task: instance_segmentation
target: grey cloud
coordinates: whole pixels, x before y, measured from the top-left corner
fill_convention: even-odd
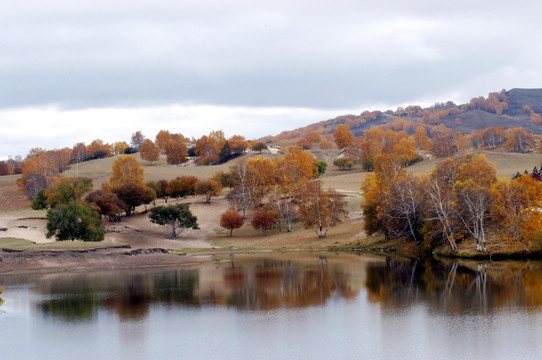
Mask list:
[[[534,45],[541,30],[538,19],[542,6],[533,1],[506,2],[461,0],[452,2],[383,0],[377,3],[365,1],[282,1],[266,2],[244,1],[111,1],[76,2],[64,0],[20,1],[4,4],[0,17],[0,108],[11,108],[54,103],[66,108],[157,105],[179,102],[227,105],[262,106],[287,106],[329,108],[350,107],[373,103],[403,103],[439,94],[461,91],[473,96],[501,88],[542,81],[542,70],[524,58],[541,58],[542,49]],[[506,67],[521,69],[515,82],[497,71]],[[475,78],[487,79],[489,73],[496,78],[484,87]]]

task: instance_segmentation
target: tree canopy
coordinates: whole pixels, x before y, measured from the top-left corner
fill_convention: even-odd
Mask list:
[[[161,225],[169,225],[171,230],[170,233],[171,237],[175,238],[187,228],[198,229],[197,221],[197,217],[192,214],[188,206],[189,205],[170,205],[168,206],[160,206],[152,208],[149,216],[152,222]]]
[[[55,208],[49,210],[47,214],[48,221],[47,226],[47,239],[55,235],[57,240],[74,240],[78,239],[84,241],[103,241],[105,234],[105,230],[102,226],[99,214],[88,207],[76,202],[60,205]]]

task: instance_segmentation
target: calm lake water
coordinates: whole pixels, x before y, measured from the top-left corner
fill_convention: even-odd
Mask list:
[[[260,256],[248,255],[224,256],[224,261],[197,267],[35,275],[0,276],[0,284],[4,289],[0,311],[0,358],[5,359],[477,359],[542,359],[542,264],[538,262],[495,262],[487,264],[475,262],[402,261],[370,256],[293,253]]]

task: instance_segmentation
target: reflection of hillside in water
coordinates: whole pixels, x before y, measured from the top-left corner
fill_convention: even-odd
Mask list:
[[[517,261],[484,263],[470,262],[456,262],[452,261],[440,262],[433,260],[423,261],[417,260],[405,261],[388,259],[385,263],[372,263],[367,266],[367,281],[368,297],[370,301],[380,303],[387,309],[392,309],[420,303],[427,303],[433,311],[448,313],[460,313],[464,312],[483,313],[494,311],[500,308],[538,307],[542,305],[542,265],[538,262],[521,262]]]
[[[212,306],[232,306],[242,310],[268,310],[283,307],[303,307],[323,304],[332,297],[353,298],[358,294],[359,288],[351,283],[352,273],[344,271],[344,264],[330,263],[323,259],[314,258],[309,261],[292,261],[268,258],[261,258],[248,261],[240,260],[209,265],[193,269],[172,270],[157,272],[143,271],[44,277],[36,282],[35,289],[42,297],[37,306],[43,314],[69,322],[85,321],[95,318],[99,309],[107,309],[114,312],[122,319],[141,319],[147,316],[152,306],[172,305],[189,307]]]

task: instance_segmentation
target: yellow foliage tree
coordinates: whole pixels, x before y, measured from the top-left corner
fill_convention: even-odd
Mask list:
[[[495,200],[491,212],[492,217],[498,224],[500,229],[504,230],[504,233],[500,233],[502,239],[511,244],[519,244],[522,248],[529,252],[531,242],[534,237],[542,228],[542,213],[540,209],[542,206],[542,183],[533,179],[529,175],[525,174],[518,178],[510,180],[501,180],[495,184],[493,191]]]
[[[112,174],[109,180],[109,186],[114,189],[125,185],[132,184],[136,184],[144,187],[144,171],[135,157],[128,155],[123,156],[119,157],[113,162],[112,167]]]

